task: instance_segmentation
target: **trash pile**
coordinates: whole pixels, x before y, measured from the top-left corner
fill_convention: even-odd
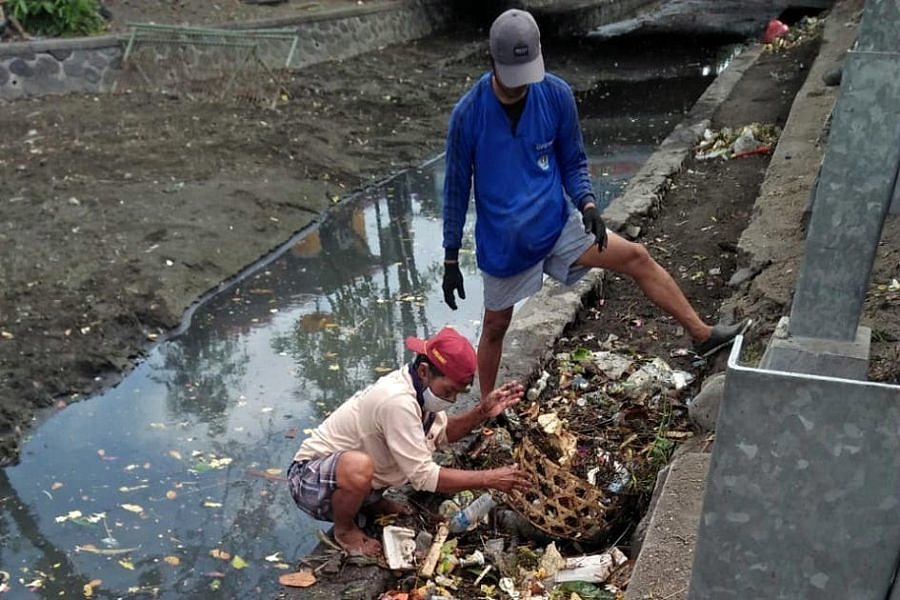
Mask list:
[[[700,142],[695,152],[695,158],[699,160],[707,160],[717,158],[729,159],[740,158],[756,154],[768,154],[772,152],[781,134],[781,130],[777,125],[754,122],[737,130],[725,127],[718,131],[706,129]]]
[[[616,600],[625,596],[623,592],[631,573],[631,564],[626,555],[616,548],[599,554],[564,558],[553,541],[537,551],[526,545],[505,549],[506,541],[502,538],[491,538],[483,541],[482,549],[462,550],[458,537],[446,541],[446,527],[441,526],[438,530],[419,569],[415,583],[408,591],[390,590],[383,593],[378,600],[445,600],[485,598],[568,600],[573,598],[607,600]]]
[[[630,522],[635,503],[643,496],[652,492],[659,469],[665,465],[676,443],[693,436],[688,425],[686,408],[679,396],[695,377],[686,371],[672,369],[662,358],[642,356],[617,346],[617,338],[611,335],[596,351],[578,346],[568,352],[557,354],[526,394],[531,402],[521,403],[511,428],[522,432],[515,457],[523,468],[531,468],[538,484],[528,494],[508,498],[509,504],[536,527],[554,537],[583,542],[600,541],[617,529],[616,522]],[[682,348],[675,355],[684,356],[690,352]]]
[[[792,27],[787,27],[776,21],[781,27],[775,28],[771,22],[764,37],[765,50],[769,52],[777,52],[800,45],[821,35],[824,27],[824,21],[816,17],[805,16]]]
[[[384,593],[381,599],[409,600],[469,598],[622,599],[634,565],[617,545],[627,533],[653,489],[659,469],[665,465],[677,442],[692,437],[681,396],[693,380],[691,373],[673,368],[661,358],[638,355],[619,345],[613,335],[594,350],[579,346],[554,356],[528,390],[525,399],[507,417],[506,427],[484,430],[465,456],[466,467],[487,468],[515,460],[535,477],[534,489],[525,494],[474,497],[465,491],[444,502],[437,511],[442,519],[435,533],[404,531],[399,544],[385,540],[385,548],[406,546],[401,555],[407,568],[418,565],[418,575],[409,586]],[[454,524],[467,511],[476,516],[465,521],[467,531]],[[489,509],[498,498],[513,510]],[[689,357],[689,350],[674,350],[673,356]],[[594,547],[604,551],[584,553]]]
[[[392,570],[398,578],[379,600],[470,600],[481,598],[566,600],[577,599],[622,600],[634,564],[619,545],[629,535],[654,487],[657,473],[667,462],[677,442],[694,436],[688,425],[687,410],[681,398],[693,380],[691,373],[673,368],[663,359],[635,354],[611,335],[594,350],[578,345],[553,357],[527,391],[526,398],[506,414],[504,427],[485,428],[467,448],[464,456],[456,456],[448,466],[488,468],[516,461],[535,478],[535,487],[526,494],[474,493],[466,490],[429,506],[418,519],[379,520],[384,557],[379,566]],[[325,565],[295,575],[298,585],[310,585]],[[671,356],[691,359],[688,349],[678,349]]]

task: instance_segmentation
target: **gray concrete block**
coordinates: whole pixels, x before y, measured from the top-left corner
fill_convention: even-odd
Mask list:
[[[900,96],[900,55],[891,53],[850,52],[846,61],[841,92],[834,109],[827,148],[815,194],[815,204],[809,224],[804,259],[799,275],[791,310],[791,333],[797,336],[852,341],[856,334],[885,217],[891,202],[900,161],[897,126],[900,113],[897,100]],[[892,3],[867,3],[864,24],[870,17],[869,11]]]
[[[866,380],[867,376],[871,342],[871,329],[864,327],[858,327],[856,338],[851,341],[834,340],[813,338],[790,335],[789,317],[782,317],[767,347],[760,364],[760,368],[800,373],[824,375],[845,379]]]
[[[689,418],[698,426],[705,431],[715,431],[719,411],[724,394],[726,374],[723,372],[712,375],[704,381],[698,394],[688,405]]]
[[[9,73],[6,67],[0,64],[0,87],[4,86],[9,80]]]
[[[646,537],[625,596],[626,600],[647,600],[665,598],[672,600],[684,600],[687,596],[693,558],[693,548],[701,513],[705,484],[710,463],[710,454],[690,453],[682,455],[672,462],[656,507],[652,513]]]
[[[689,598],[700,600],[886,598],[895,571],[900,525],[896,515],[900,494],[900,386],[750,368],[738,364],[743,339],[739,335],[729,359],[725,397],[720,412],[696,546]]]

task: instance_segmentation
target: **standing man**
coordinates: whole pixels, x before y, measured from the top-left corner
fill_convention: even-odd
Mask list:
[[[596,207],[573,93],[566,82],[552,74],[545,74],[538,26],[530,13],[512,8],[496,18],[489,33],[492,68],[460,99],[452,112],[447,140],[443,214],[444,224],[445,271],[442,285],[446,304],[456,310],[455,292],[466,299],[458,257],[473,178],[477,219],[475,230],[477,260],[484,279],[485,316],[477,356],[481,393],[483,397],[492,389],[497,376],[503,344],[515,303],[539,291],[544,273],[570,286],[592,268],[604,268],[630,276],[649,299],[679,322],[692,337],[696,353],[706,356],[729,344],[747,324],[709,326],[698,315],[671,276],[649,254],[645,247],[607,230]]]
[[[445,411],[456,401],[457,395],[471,385],[476,367],[476,354],[471,344],[454,329],[446,327],[430,339],[406,338],[406,346],[418,355],[411,363],[386,375],[345,402],[312,432],[300,447],[288,471],[289,488],[298,507],[315,519],[333,521],[335,541],[348,552],[376,555],[381,551],[380,543],[363,532],[355,522],[360,509],[381,513],[399,512],[400,506],[381,497],[385,488],[410,483],[414,489],[449,493],[475,488],[492,488],[506,492],[514,490],[525,491],[531,484],[528,474],[512,466],[476,471],[442,467],[433,462],[432,453],[437,447],[457,441],[485,421],[496,416],[520,400],[524,389],[520,383],[510,382],[482,396],[478,405],[463,414],[448,416]]]

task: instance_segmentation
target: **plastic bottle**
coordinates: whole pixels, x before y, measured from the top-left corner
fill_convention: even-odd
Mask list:
[[[529,401],[534,401],[538,399],[546,387],[550,374],[546,371],[542,371],[541,375],[532,388],[527,391],[526,396]]]
[[[449,531],[453,533],[458,533],[467,530],[471,524],[476,523],[488,514],[492,508],[497,504],[490,493],[485,492],[480,496],[469,504],[466,508],[458,512],[450,519],[449,526]]]

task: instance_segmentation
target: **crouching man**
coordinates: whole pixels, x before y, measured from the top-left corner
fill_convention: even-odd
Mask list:
[[[451,328],[446,327],[428,340],[408,337],[405,345],[417,355],[412,362],[388,374],[347,400],[312,432],[295,455],[288,472],[289,488],[298,507],[315,519],[333,521],[335,541],[348,552],[375,555],[381,551],[380,542],[366,535],[355,523],[360,509],[382,514],[398,512],[399,506],[381,496],[386,487],[410,484],[414,489],[447,493],[474,488],[490,488],[503,491],[526,490],[531,483],[527,473],[511,466],[487,470],[465,470],[442,467],[434,462],[432,454],[436,448],[460,439],[482,423],[519,401],[524,387],[517,382],[509,382],[489,393],[470,411],[452,416],[445,412],[471,384],[476,370],[476,352],[467,339]]]

